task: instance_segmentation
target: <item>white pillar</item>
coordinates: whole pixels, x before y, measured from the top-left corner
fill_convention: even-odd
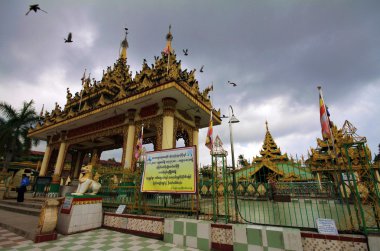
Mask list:
[[[50,161],[51,152],[50,139],[50,135],[47,139],[47,143],[43,159],[41,167],[39,174],[39,176],[46,176],[47,171],[48,167],[49,159]]]

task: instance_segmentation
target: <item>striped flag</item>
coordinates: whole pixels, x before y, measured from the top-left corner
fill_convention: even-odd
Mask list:
[[[135,158],[137,161],[141,155],[142,151],[143,139],[143,124],[142,127],[138,137],[135,149],[135,154],[134,152]]]
[[[213,123],[212,116],[212,112],[211,110],[210,120],[207,134],[206,139],[205,145],[212,151],[213,145]]]
[[[322,133],[323,139],[327,139],[331,138],[331,132],[329,119],[328,114],[325,103],[324,102],[321,87],[318,87],[319,91],[319,96],[320,114],[320,120],[322,131]]]

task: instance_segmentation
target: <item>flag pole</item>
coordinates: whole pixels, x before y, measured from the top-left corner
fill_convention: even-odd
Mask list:
[[[213,94],[212,96],[213,90],[213,80],[212,82],[211,88],[210,101],[211,107],[210,111],[211,115],[211,118],[210,118],[213,124],[213,104],[212,100]],[[213,150],[214,150],[213,147],[213,132],[211,135],[211,150],[212,154],[214,153]]]

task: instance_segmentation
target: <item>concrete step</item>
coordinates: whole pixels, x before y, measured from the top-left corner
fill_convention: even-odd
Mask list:
[[[0,226],[8,230],[26,238],[30,240],[34,240],[36,234],[36,230],[38,225],[39,218],[38,216],[28,215],[11,211],[5,210],[4,210],[0,208]]]
[[[24,200],[24,202],[20,203],[15,200],[10,200],[6,199],[4,200],[0,200],[0,205],[7,205],[23,207],[30,208],[41,209],[43,202],[30,200]]]
[[[5,203],[1,201],[0,202],[0,209],[21,214],[36,216],[39,216],[41,211],[41,209],[39,208],[28,207],[24,205],[14,205]],[[18,204],[22,204],[25,202],[21,202]]]

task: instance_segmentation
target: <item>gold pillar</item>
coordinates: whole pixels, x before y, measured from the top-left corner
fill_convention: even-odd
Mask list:
[[[163,106],[163,122],[162,143],[162,149],[168,149],[173,148],[174,136],[175,132],[174,131],[174,118],[175,106],[177,102],[178,101],[172,98],[164,98],[163,100],[162,98]]]
[[[320,190],[322,190],[322,187],[320,174],[321,173],[317,172],[317,178]]]
[[[67,142],[65,141],[66,133],[64,130],[61,134],[61,142],[58,154],[56,165],[55,164],[54,176],[60,177],[61,174],[64,166],[64,163],[66,155],[67,146]]]
[[[375,175],[377,182],[380,182],[380,178],[379,171],[378,169],[376,170],[375,171]]]
[[[80,167],[81,160],[83,159],[82,156],[82,152],[78,151],[77,153],[77,157],[75,165],[75,167],[73,175],[73,179],[77,179],[79,177]]]
[[[100,158],[99,149],[95,149],[97,148],[93,149],[91,156],[90,164],[94,166],[98,162]]]
[[[194,121],[195,119],[195,129],[193,131],[193,145],[196,146],[197,165],[198,167],[199,165],[199,133],[200,119],[202,119],[198,116],[195,116]]]
[[[49,135],[47,138],[47,144],[44,155],[41,167],[39,174],[39,176],[45,176],[48,168],[48,165],[50,158],[52,150],[50,145],[50,141],[51,137]]]
[[[123,143],[123,152],[124,160],[123,167],[126,168],[131,168],[133,158],[134,142],[135,131],[136,131],[134,122],[136,111],[135,109],[129,109],[128,112],[128,125],[129,123],[127,134],[125,138],[124,136],[124,140],[126,137],[126,142]]]

